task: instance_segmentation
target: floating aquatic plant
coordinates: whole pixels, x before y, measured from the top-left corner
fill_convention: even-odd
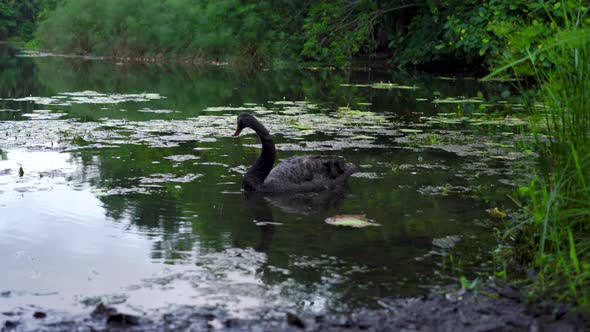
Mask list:
[[[325,219],[325,222],[330,225],[336,226],[340,226],[357,228],[361,228],[375,226],[381,226],[381,225],[370,221],[365,215],[339,215]]]
[[[371,85],[371,88],[378,89],[398,89],[415,90],[420,88],[416,86],[399,85],[401,84],[391,83],[385,83],[381,82],[379,83],[375,83]]]

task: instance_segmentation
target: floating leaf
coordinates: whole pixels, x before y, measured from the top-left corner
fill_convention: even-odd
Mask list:
[[[307,130],[313,130],[313,128],[302,124],[294,124],[296,125],[291,125],[293,128],[304,131]]]
[[[385,83],[381,82],[379,83],[375,83],[371,85],[372,88],[377,89],[407,89],[412,90],[419,89],[419,87],[415,86],[400,85],[395,83]]]
[[[330,225],[337,226],[341,226],[359,228],[367,227],[372,226],[382,226],[379,224],[370,222],[365,215],[339,215],[325,219],[325,222]]]
[[[400,132],[405,133],[422,133],[423,131],[419,129],[415,129],[405,128],[404,129],[400,129]]]
[[[351,137],[351,139],[356,140],[373,140],[376,138],[371,136],[365,135],[359,135]]]
[[[483,101],[482,99],[477,97],[471,98],[466,98],[462,97],[458,98],[451,97],[447,98],[441,99],[436,99],[432,101],[432,103],[437,104],[443,104],[462,103],[482,103]]]
[[[371,87],[371,85],[369,84],[340,84],[340,86],[345,87]]]
[[[501,211],[496,207],[490,209],[486,209],[486,213],[487,211],[490,215],[491,216],[497,218],[502,218],[506,217],[506,213]]]

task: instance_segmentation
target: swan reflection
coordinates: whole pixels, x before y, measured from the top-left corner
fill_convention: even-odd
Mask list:
[[[296,193],[271,193],[249,192],[243,192],[242,197],[244,206],[255,222],[260,232],[260,238],[258,243],[254,249],[258,251],[264,252],[268,250],[271,244],[275,229],[276,228],[271,206],[278,208],[282,211],[290,214],[309,215],[321,214],[340,209],[349,190],[347,186],[341,186],[328,190],[320,192]]]

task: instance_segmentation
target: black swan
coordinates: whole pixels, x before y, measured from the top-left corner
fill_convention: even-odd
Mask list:
[[[250,128],[254,130],[261,140],[262,146],[262,152],[252,167],[248,170],[243,179],[242,186],[242,191],[273,192],[305,192],[320,191],[336,187],[345,184],[346,180],[355,170],[355,166],[351,163],[347,163],[343,158],[327,156],[297,156],[286,159],[273,168],[276,153],[275,146],[267,129],[252,115],[248,113],[241,113],[237,119],[237,128],[233,136],[238,136],[244,128]]]

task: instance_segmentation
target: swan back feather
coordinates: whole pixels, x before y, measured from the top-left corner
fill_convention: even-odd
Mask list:
[[[284,160],[272,170],[265,180],[260,191],[272,192],[295,191],[299,192],[306,191],[319,191],[328,189],[343,184],[350,175],[354,172],[355,168],[353,164],[346,163],[344,159],[339,157],[316,156],[302,156],[292,157]]]

